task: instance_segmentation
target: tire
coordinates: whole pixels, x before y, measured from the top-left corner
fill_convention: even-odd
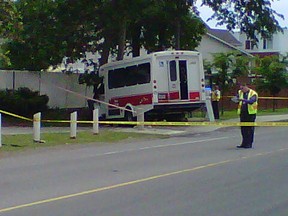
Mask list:
[[[187,120],[187,118],[185,118],[185,114],[169,114],[171,115],[166,115],[165,118],[167,121],[175,122],[179,121],[182,122],[186,122]]]
[[[126,121],[131,122],[135,121],[135,117],[134,119],[132,112],[126,111],[125,112],[125,118],[124,116],[125,120]]]

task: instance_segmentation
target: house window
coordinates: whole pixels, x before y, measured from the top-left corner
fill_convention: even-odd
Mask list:
[[[270,39],[263,39],[263,49],[273,49],[273,42],[272,38],[268,38]]]
[[[251,41],[250,40],[246,40],[245,43],[245,49],[250,50],[251,48]]]
[[[267,40],[265,39],[263,39],[263,49],[267,49]]]
[[[255,45],[256,45],[255,41],[251,40],[246,40],[245,43],[245,49],[248,50],[253,50]]]
[[[267,49],[273,49],[273,39],[271,38],[269,39],[267,39]]]

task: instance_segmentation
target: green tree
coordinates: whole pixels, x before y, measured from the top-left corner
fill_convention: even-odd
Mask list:
[[[277,19],[278,18],[284,19],[284,16],[280,14],[276,11],[271,8],[271,0],[247,0],[243,1],[235,0],[202,0],[203,4],[210,7],[215,13],[208,19],[216,19],[219,25],[225,25],[228,30],[232,30],[238,28],[242,32],[246,33],[247,37],[252,40],[258,41],[257,34],[260,34],[264,38],[271,38],[272,34],[278,31],[282,31],[282,30]]]
[[[250,72],[250,66],[252,59],[251,57],[245,56],[238,52],[230,52],[226,53],[217,53],[213,54],[213,59],[212,64],[210,64],[211,67],[217,72],[213,77],[212,79],[215,84],[219,85],[220,88],[223,96],[225,96],[231,86],[232,87],[234,84],[232,78],[236,79],[241,76],[247,76]],[[208,70],[207,66],[209,67],[209,63],[206,62],[206,70]],[[224,111],[224,107],[222,102],[222,115]]]
[[[212,87],[213,82],[213,78],[212,71],[213,67],[211,62],[204,59],[203,62],[203,64],[205,76],[206,83],[205,84],[210,87]]]
[[[17,69],[39,70],[46,69],[51,65],[55,66],[61,62],[64,56],[68,56],[70,61],[82,57],[86,50],[96,50],[95,41],[99,41],[97,23],[99,23],[98,17],[94,15],[95,7],[96,7],[94,1],[50,0],[36,0],[32,1],[28,0],[18,0],[15,4],[23,18],[23,30],[21,33],[21,41],[12,40],[5,44],[5,50],[9,52],[9,57],[11,58],[12,68]]]
[[[233,66],[234,66],[232,72],[232,76],[233,78],[237,78],[241,76],[248,76],[251,70],[251,66],[253,59],[252,57],[246,56],[239,53],[235,53],[235,58]]]
[[[278,56],[268,56],[266,57],[257,59],[257,64],[258,66],[254,68],[255,73],[256,71],[257,76],[261,76],[256,81],[256,85],[258,90],[269,93],[274,97],[278,95],[282,88],[286,88],[288,84],[287,79],[287,68],[288,64],[285,64],[285,58],[281,61]],[[273,110],[274,112],[277,104],[277,101],[273,98]]]
[[[18,31],[21,30],[21,25],[22,25],[21,21],[21,17],[16,8],[13,1],[11,0],[0,0],[0,24],[1,22],[0,29],[0,36],[6,38],[10,38],[17,39],[18,37]]]
[[[110,53],[117,55],[117,60],[122,60],[127,47],[126,46],[129,41],[133,48],[138,48],[138,54],[141,45],[139,38],[141,34],[141,30],[142,26],[141,20],[146,7],[148,7],[150,1],[144,0],[111,0],[101,1],[98,15],[101,22],[101,28],[100,35],[102,36],[103,40],[101,44],[101,54],[100,65],[107,63],[108,59]],[[133,45],[132,41],[131,37],[133,37]],[[138,44],[135,43],[138,42]]]
[[[214,54],[213,55],[213,62],[212,64],[217,73],[214,77],[215,82],[220,88],[222,96],[222,100],[223,102],[223,96],[225,96],[229,88],[229,84],[228,79],[229,81],[229,74],[227,73],[231,72],[231,68],[233,63],[233,53],[216,53]],[[223,115],[224,111],[224,107],[222,102],[221,110],[221,114]]]
[[[21,17],[16,8],[13,1],[11,0],[0,0],[0,43],[2,43],[1,39],[5,38],[6,40],[9,39],[19,40],[19,31],[21,30],[22,26]],[[10,60],[7,55],[9,52],[2,51],[2,49],[0,49],[0,65],[10,65]]]
[[[185,2],[187,1],[177,1],[168,0],[164,1],[157,1],[155,7],[151,7],[147,9],[146,14],[149,14],[145,18],[144,22],[142,36],[143,34],[143,44],[144,48],[150,52],[159,51],[164,50],[168,48],[190,50],[194,50],[199,44],[201,40],[202,36],[205,32],[205,26],[201,20],[194,14],[196,13],[190,11],[188,6]]]
[[[55,10],[55,5],[50,1],[43,1],[38,0],[34,1],[19,1],[15,3],[17,7],[23,18],[23,30],[20,35],[21,39],[20,41],[10,40],[4,47],[9,53],[8,55],[11,60],[12,66],[13,68],[18,69],[39,70],[48,68],[52,61],[50,59],[56,58],[54,54],[59,51],[54,48],[54,52],[51,52],[54,43],[58,44],[54,37],[50,37],[54,34],[54,20],[53,7]],[[56,61],[61,62],[60,58]]]
[[[230,78],[229,73],[231,74],[233,65],[234,57],[234,53],[232,52],[228,52],[230,53],[217,53],[213,54],[213,62],[212,64],[217,73],[214,78],[216,84],[220,86],[223,96],[228,89],[228,82]]]
[[[107,62],[109,54],[115,52],[118,59],[122,59],[127,44],[131,44],[133,55],[139,55],[139,47],[143,46],[150,52],[167,48],[184,49],[193,49],[199,42],[204,31],[203,23],[196,17],[198,9],[194,7],[196,0],[98,0],[94,1],[86,0],[79,1],[69,0],[20,0],[14,1],[10,0],[11,4],[16,6],[20,12],[23,19],[24,30],[20,32],[21,41],[10,41],[6,44],[5,51],[11,56],[12,68],[34,70],[45,69],[49,66],[59,64],[64,56],[68,57],[71,61],[84,55],[86,51],[99,52],[101,56],[100,65]],[[201,0],[203,4],[212,8],[214,13],[211,18],[218,20],[220,24],[224,24],[230,31],[237,27],[250,38],[255,39],[258,32],[266,38],[275,32],[281,30],[276,17],[284,17],[271,9],[270,1],[264,0],[247,1],[229,0]]]

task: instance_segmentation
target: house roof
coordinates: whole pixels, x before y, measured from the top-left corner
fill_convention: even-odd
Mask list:
[[[242,46],[241,42],[236,39],[228,30],[220,29],[212,29],[208,27],[207,28],[207,32],[224,41],[234,46]]]
[[[211,28],[206,24],[207,33],[206,33],[209,37],[213,38],[221,43],[222,43],[232,48],[233,49],[237,50],[244,54],[248,56],[253,57],[253,55],[249,53],[242,49],[241,50],[242,43],[235,38],[228,30],[220,29],[213,29]]]

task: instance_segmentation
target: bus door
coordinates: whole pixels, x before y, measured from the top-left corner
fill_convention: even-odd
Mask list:
[[[188,98],[188,91],[187,72],[187,61],[185,60],[171,60],[173,61],[169,61],[168,76],[168,82],[169,88],[168,99],[171,100],[187,100]]]

